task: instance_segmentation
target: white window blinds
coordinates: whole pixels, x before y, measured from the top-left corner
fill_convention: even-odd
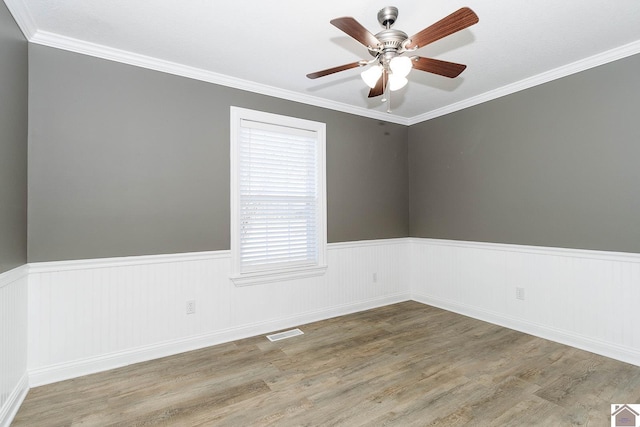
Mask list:
[[[316,265],[318,261],[319,218],[318,157],[318,132],[243,119],[240,123],[237,152],[238,160],[238,186],[239,256],[240,272],[248,272],[263,269]]]

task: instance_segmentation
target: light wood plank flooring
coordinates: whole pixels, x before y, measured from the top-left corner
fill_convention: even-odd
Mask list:
[[[190,426],[389,426],[443,426],[470,425],[474,426],[571,425],[609,426],[610,403],[640,403],[640,368],[573,348],[414,302],[406,302],[301,326],[304,335],[273,343],[260,336],[31,389],[12,426],[144,426],[155,425]]]

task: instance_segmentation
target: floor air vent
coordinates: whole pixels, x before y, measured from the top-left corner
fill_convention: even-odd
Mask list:
[[[272,342],[304,334],[300,329],[296,328],[291,330],[278,333],[265,336]]]

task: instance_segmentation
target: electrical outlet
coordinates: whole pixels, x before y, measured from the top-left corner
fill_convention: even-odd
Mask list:
[[[372,276],[373,283],[377,283],[377,278],[378,280],[377,273],[374,272]]]
[[[186,302],[186,314],[195,314],[195,309],[196,309],[194,300],[192,300]]]
[[[516,287],[516,299],[520,300],[524,300],[525,298],[525,292],[524,288],[518,287]]]

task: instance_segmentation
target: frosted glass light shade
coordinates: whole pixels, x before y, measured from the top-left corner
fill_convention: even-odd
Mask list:
[[[408,82],[407,78],[405,77],[394,74],[390,74],[389,77],[388,84],[389,82],[389,88],[391,91],[395,91],[400,89],[404,87]]]
[[[402,77],[406,77],[412,69],[412,60],[408,57],[402,56],[398,56],[391,59],[389,66],[392,72],[396,75]]]
[[[366,85],[371,88],[375,87],[378,80],[382,74],[382,69],[379,65],[375,65],[366,70],[361,73],[361,76]]]

